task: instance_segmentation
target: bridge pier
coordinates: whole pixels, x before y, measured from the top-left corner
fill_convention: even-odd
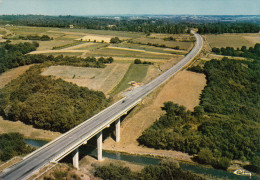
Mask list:
[[[98,161],[102,161],[103,160],[102,155],[102,131],[98,133],[97,136],[97,149],[98,157]]]
[[[116,142],[119,142],[120,140],[120,124],[121,118],[120,118],[115,121],[116,135]]]
[[[77,148],[77,149],[73,151],[72,156],[73,154],[73,166],[78,169],[79,169],[79,148]]]

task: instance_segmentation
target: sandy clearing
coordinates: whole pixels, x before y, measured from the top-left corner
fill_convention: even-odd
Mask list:
[[[254,44],[259,43],[260,43],[260,34],[259,34],[255,36],[244,36],[242,37]]]
[[[91,41],[95,41],[96,39],[96,42],[100,42],[105,41],[103,42],[109,43],[111,39],[112,38],[116,36],[107,35],[103,35],[91,34],[84,34],[86,35],[76,40],[89,41],[89,40]],[[121,40],[131,39],[129,37],[119,37],[120,41]]]
[[[52,75],[58,78],[62,78],[63,80],[77,84],[79,86],[88,87],[89,89],[98,90],[103,92],[107,95],[121,80],[124,76],[128,69],[130,65],[130,63],[112,63],[114,64],[109,64],[104,68],[92,68],[84,67],[62,66],[52,66],[45,70],[42,74],[43,75]]]
[[[143,50],[137,49],[126,48],[120,47],[112,47],[110,46],[105,48],[112,49],[126,50],[129,51],[142,52],[156,54],[168,55],[172,56],[174,54],[166,53],[155,52]]]
[[[136,140],[142,133],[146,129],[154,123],[164,112],[160,109],[165,101],[172,101],[179,104],[187,107],[187,109],[193,110],[193,108],[199,104],[199,97],[206,83],[205,75],[187,71],[181,71],[174,77],[168,81],[165,85],[154,92],[149,96],[143,100],[143,104],[142,107],[138,107],[122,122],[121,129],[121,138],[120,142],[116,143],[111,137],[107,138],[104,142],[104,149],[125,152],[133,154],[147,154],[172,157],[179,160],[191,161],[190,157],[188,154],[176,151],[164,150],[157,150],[150,148],[138,146],[138,142]]]
[[[52,140],[56,138],[61,135],[61,133],[55,132],[39,129],[33,128],[33,126],[31,125],[27,125],[20,121],[12,122],[14,121],[4,120],[0,115],[0,134],[5,133],[13,132],[17,132],[23,134],[26,138],[39,139],[48,140]]]
[[[2,88],[7,84],[12,81],[12,80],[17,78],[30,68],[33,65],[24,65],[26,66],[21,66],[7,71],[1,74],[0,77],[0,88]]]

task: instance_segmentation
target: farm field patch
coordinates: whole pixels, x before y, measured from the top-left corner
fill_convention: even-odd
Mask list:
[[[119,49],[103,48],[104,49],[99,49],[95,51],[88,52],[86,55],[89,56],[104,56],[109,57],[107,56],[116,57],[129,57],[140,58],[163,59],[169,59],[175,56],[171,54],[165,54],[157,53],[159,54],[152,52],[146,52],[134,51],[134,52],[130,50],[123,49]]]
[[[149,66],[150,65],[136,64],[131,64],[127,72],[123,78],[113,91],[113,92],[111,93],[116,94],[130,87],[130,85],[128,84],[130,81],[143,82],[143,81],[145,78],[146,77]]]
[[[260,43],[260,39],[259,34],[222,34],[220,35],[206,35],[204,36],[210,44],[211,48],[215,47],[219,48],[224,47],[229,47],[240,48],[243,46],[252,47],[256,44],[254,43]]]
[[[187,51],[191,49],[193,45],[193,42],[186,42],[172,41],[168,41],[161,39],[156,38],[152,38],[142,37],[143,38],[138,38],[133,40],[134,43],[148,44],[149,42],[150,44],[165,45],[167,47],[172,48],[176,48],[176,46],[180,46],[178,47],[182,50],[186,50]]]
[[[107,95],[121,80],[124,76],[128,69],[130,65],[130,63],[112,63],[114,64],[109,64],[104,68],[92,68],[84,67],[62,66],[52,66],[46,69],[42,74],[43,75],[51,75],[55,77],[56,78],[62,78],[63,80],[77,84],[79,86],[88,87],[89,89],[98,90],[103,92]]]

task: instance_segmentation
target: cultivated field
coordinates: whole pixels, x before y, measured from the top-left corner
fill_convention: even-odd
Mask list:
[[[107,35],[115,37],[117,36],[118,37],[136,38],[140,37],[145,36],[145,33],[133,32],[119,31],[105,30],[101,30],[85,29],[65,29],[61,28],[57,30],[63,32],[80,33],[78,32],[88,34],[103,35],[107,36]]]
[[[38,47],[36,52],[32,52],[31,54],[37,54],[52,55],[56,56],[61,55],[70,56],[87,57],[91,56],[98,57],[114,57],[118,62],[122,62],[128,59],[127,62],[133,62],[133,60],[137,58],[152,62],[161,64],[173,59],[179,59],[180,55],[186,54],[193,44],[192,42],[180,42],[184,40],[191,40],[192,36],[188,34],[180,35],[152,34],[151,37],[146,37],[145,33],[132,32],[116,31],[95,30],[81,29],[73,29],[41,27],[12,26],[7,27],[13,34],[7,37],[14,43],[27,42],[33,42],[29,40],[19,40],[19,36],[34,35],[48,35],[54,39],[50,41],[38,41],[40,46]],[[146,42],[155,43],[161,45],[165,44],[168,48],[157,47],[137,44],[137,42]],[[118,44],[109,44],[111,38],[116,36],[125,41]],[[177,41],[166,41],[162,38],[173,36]],[[171,49],[177,46],[184,50]],[[135,43],[127,43],[128,39]],[[91,41],[87,43],[84,41],[90,41]],[[104,43],[100,42],[104,41]]]
[[[107,48],[98,49],[95,51],[88,52],[87,51],[86,56],[98,56],[98,57],[102,56],[123,57],[127,57],[142,58],[159,59],[167,59],[167,60],[171,58],[176,57],[172,54],[165,54],[153,52],[135,51],[127,49],[116,49],[105,47]]]
[[[86,35],[76,40],[88,41],[95,42],[104,42],[109,43],[111,39],[112,38],[115,36],[104,35],[88,34],[86,34]],[[124,37],[119,37],[120,40],[126,40],[130,38]]]
[[[128,69],[130,65],[130,63],[115,63],[107,65],[105,68],[93,68],[83,67],[61,66],[52,66],[43,71],[42,75],[51,75],[55,77],[56,78],[60,78],[66,81],[74,83],[78,85],[79,86],[88,87],[89,89],[98,90],[103,92],[107,95],[121,80],[124,76]]]
[[[109,46],[110,47],[115,47],[127,49],[132,50],[130,49],[135,50],[140,50],[148,52],[156,52],[160,53],[177,54],[186,54],[186,51],[178,50],[167,48],[156,47],[145,45],[136,44],[126,43],[122,43],[118,44],[114,44]]]
[[[176,48],[174,47],[179,46],[180,49],[183,50],[187,51],[191,49],[193,45],[193,42],[186,42],[172,41],[168,41],[161,39],[157,38],[141,37],[143,38],[138,38],[133,40],[134,43],[138,43],[145,44],[149,43],[153,44],[164,45],[167,47],[172,48]]]
[[[143,82],[147,74],[148,69],[150,65],[136,64],[131,64],[131,65],[123,78],[113,91],[113,92],[111,93],[116,94],[130,87],[130,85],[128,84],[130,81]]]
[[[230,34],[212,35],[206,35],[204,36],[209,43],[212,49],[214,47],[220,48],[223,47],[228,47],[241,48],[242,46],[253,47],[256,43],[260,43],[260,35],[259,33],[257,34]]]

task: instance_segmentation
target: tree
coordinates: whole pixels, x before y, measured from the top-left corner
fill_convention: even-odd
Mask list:
[[[134,64],[141,64],[142,63],[140,59],[135,59],[134,62]]]
[[[207,148],[203,148],[203,150],[202,148],[198,154],[198,159],[200,163],[209,164],[212,162],[213,156],[211,151]]]
[[[200,118],[204,115],[204,110],[202,106],[197,106],[195,107],[194,108],[194,112],[193,113],[195,117]]]
[[[116,44],[114,43],[120,43],[122,41],[117,37],[113,37],[115,38],[111,38],[110,43]]]

